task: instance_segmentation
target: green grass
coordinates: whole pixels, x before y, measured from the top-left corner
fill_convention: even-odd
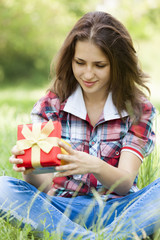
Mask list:
[[[44,93],[43,89],[35,90],[31,90],[15,87],[16,88],[12,88],[2,89],[0,92],[0,123],[1,121],[0,128],[1,135],[0,142],[0,163],[1,167],[0,170],[0,174],[5,171],[6,176],[7,175],[9,174],[14,176],[18,178],[19,174],[18,175],[12,171],[11,172],[11,167],[7,160],[11,154],[11,148],[15,145],[16,141],[16,135],[17,125],[22,123],[23,124],[27,123],[26,124],[31,122],[30,117],[30,112],[33,107],[34,104],[40,96]]]
[[[10,87],[4,88],[0,90],[0,131],[1,135],[0,142],[0,175],[5,175],[12,176],[17,178],[22,179],[22,175],[12,170],[12,166],[8,160],[11,154],[11,148],[16,144],[16,139],[17,125],[20,124],[30,123],[30,112],[34,104],[41,96],[45,94],[46,88],[36,89],[31,89],[27,88],[23,87]],[[144,162],[140,169],[139,180],[138,184],[140,188],[144,187],[154,180],[160,176],[159,168],[160,170],[160,164],[159,143],[157,143],[154,151]],[[15,228],[8,223],[2,220],[4,219],[0,219],[0,240],[31,239],[37,239],[33,236],[27,236],[31,228],[27,227],[22,230],[19,228]],[[44,231],[44,235],[43,239],[55,239],[57,240],[61,238],[55,235],[50,238],[47,231]],[[159,138],[159,129],[160,129],[158,125],[160,121],[158,119],[155,125],[156,132],[157,132]],[[160,236],[160,232],[153,238],[158,240]],[[99,237],[99,240],[104,238],[103,237]],[[158,108],[160,106],[157,104]]]

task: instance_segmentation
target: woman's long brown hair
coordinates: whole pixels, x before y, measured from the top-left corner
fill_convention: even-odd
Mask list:
[[[70,96],[76,88],[78,83],[73,74],[72,67],[72,61],[75,51],[75,46],[77,41],[92,41],[95,45],[100,47],[104,54],[109,58],[111,69],[111,76],[108,88],[105,92],[111,91],[112,93],[113,101],[120,115],[123,110],[130,112],[139,119],[141,115],[141,105],[142,97],[145,97],[144,90],[145,89],[150,92],[146,84],[147,75],[141,70],[131,37],[126,28],[116,19],[110,14],[103,12],[89,12],[82,17],[75,25],[66,38],[58,54],[55,69],[55,79],[53,85],[50,90],[56,93],[62,102]]]

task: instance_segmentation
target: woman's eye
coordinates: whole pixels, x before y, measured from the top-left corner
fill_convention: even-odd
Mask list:
[[[81,65],[85,65],[83,64],[85,63],[76,61],[75,60],[76,64]]]
[[[99,68],[103,68],[107,65],[95,65]]]

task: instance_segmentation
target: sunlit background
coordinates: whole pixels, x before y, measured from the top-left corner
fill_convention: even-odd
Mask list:
[[[1,0],[0,3],[0,83],[3,87],[17,85],[27,82],[28,85],[40,87],[49,82],[49,71],[51,59],[55,56],[66,35],[78,18],[82,16],[85,12],[95,10],[106,11],[112,14],[124,23],[130,32],[135,44],[143,69],[149,73],[151,77],[150,87],[152,92],[152,99],[158,106],[160,101],[159,93],[160,85],[159,77],[160,73],[159,67],[160,59],[160,52],[159,48],[160,38],[160,0],[75,0],[20,0]]]

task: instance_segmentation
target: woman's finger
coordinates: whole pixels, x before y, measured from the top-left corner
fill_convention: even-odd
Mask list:
[[[9,162],[12,164],[22,164],[23,162],[23,160],[15,157],[15,155],[13,155],[9,158]]]
[[[74,164],[70,163],[72,164],[68,164],[55,167],[56,171],[65,171],[72,170],[77,168],[77,165],[73,163]]]
[[[57,157],[58,159],[63,160],[66,162],[73,162],[74,160],[73,156],[72,155],[58,154]]]
[[[25,167],[17,167],[17,165],[15,163],[13,166],[13,170],[17,172],[25,172],[26,168],[25,170]]]
[[[23,149],[21,152],[18,148],[16,144],[15,147],[14,145],[11,151],[12,154],[15,155],[23,155],[24,153]]]
[[[53,178],[53,179],[59,177],[66,177],[67,176],[79,174],[76,169],[72,170],[68,170],[63,172],[58,172]]]
[[[25,174],[25,175],[29,174],[33,172],[34,168],[27,169],[24,167],[17,167],[17,166],[15,163],[13,166],[13,170],[17,172],[21,172]]]
[[[61,141],[58,142],[60,143],[58,143],[60,147],[64,149],[68,154],[74,154],[74,149],[73,151],[72,147],[65,143]]]

